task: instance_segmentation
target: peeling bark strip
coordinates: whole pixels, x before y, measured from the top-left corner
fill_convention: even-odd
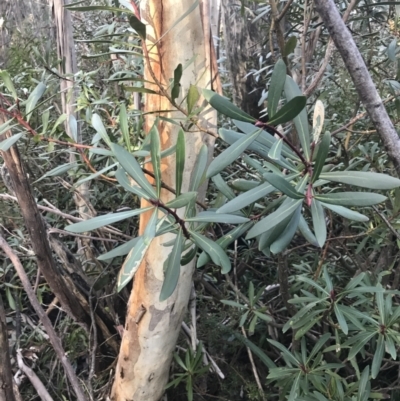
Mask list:
[[[351,76],[357,91],[384,145],[396,169],[398,176],[400,176],[400,139],[389,117],[382,101],[377,91],[362,57],[356,45],[350,32],[342,20],[340,15],[333,0],[315,0],[315,5],[317,10],[324,22]]]
[[[164,302],[158,301],[164,277],[163,264],[172,249],[161,245],[174,238],[171,233],[153,240],[142,264],[135,275],[133,288],[129,302],[125,328],[111,396],[111,401],[158,401],[162,396],[168,379],[171,360],[190,295],[194,263],[182,267],[178,284],[172,296]],[[158,81],[167,88],[178,64],[189,65],[183,72],[181,83],[181,92],[177,101],[179,105],[192,83],[201,88],[210,88],[212,79],[210,64],[210,45],[205,43],[200,7],[197,7],[180,22],[173,26],[186,11],[194,4],[194,0],[141,0],[142,22],[147,23],[147,37],[146,46],[149,52],[150,67]],[[186,148],[186,157],[182,188],[182,192],[187,191],[197,154],[203,143],[207,144],[211,155],[214,139],[210,136],[205,137],[199,132],[191,132],[185,136]],[[157,116],[161,116],[175,119],[183,117],[178,111],[162,112],[173,108],[166,98],[158,95],[148,94],[144,98],[146,117],[146,133],[151,128]],[[175,125],[162,122],[158,125],[162,150],[176,144],[178,130]],[[175,155],[162,159],[161,169],[163,182],[175,189]],[[216,112],[206,110],[201,115],[212,126],[216,125]],[[151,214],[141,214],[139,234],[142,234]],[[167,202],[175,197],[169,191],[161,190],[161,201]],[[153,82],[147,61],[144,79]],[[149,89],[160,90],[154,85],[148,85]],[[142,202],[142,207],[147,206],[147,202]],[[146,169],[150,168],[150,164],[146,164]],[[204,199],[205,187],[202,194]]]

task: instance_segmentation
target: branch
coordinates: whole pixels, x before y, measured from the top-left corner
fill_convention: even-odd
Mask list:
[[[0,246],[13,265],[20,279],[31,304],[42,323],[46,331],[49,336],[49,340],[56,353],[58,358],[63,366],[66,374],[77,397],[78,401],[87,401],[78,379],[70,362],[62,346],[60,338],[57,335],[48,316],[46,314],[42,308],[32,288],[28,277],[18,257],[2,236],[0,234]]]
[[[361,101],[362,101],[396,169],[398,176],[400,176],[400,138],[388,115],[382,100],[379,95],[373,82],[363,59],[357,47],[351,34],[342,20],[333,0],[315,0],[316,8],[324,22],[351,76]]]

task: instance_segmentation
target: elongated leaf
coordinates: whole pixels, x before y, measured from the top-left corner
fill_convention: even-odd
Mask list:
[[[285,123],[293,119],[305,108],[307,99],[303,96],[296,96],[290,100],[275,114],[273,118],[268,121],[268,124],[277,126],[277,125]]]
[[[300,365],[300,362],[285,346],[278,342],[274,340],[268,339],[267,341],[280,350],[283,354],[293,365],[298,366]]]
[[[273,160],[280,160],[281,158],[282,148],[283,144],[283,140],[281,137],[279,140],[275,142],[268,153],[268,157]]]
[[[139,240],[140,237],[137,237],[119,246],[108,252],[97,257],[98,260],[106,260],[121,256],[127,255],[129,253]]]
[[[304,199],[304,194],[299,193],[290,183],[281,176],[278,175],[273,173],[267,173],[262,176],[266,179],[266,180],[276,188],[281,191],[286,195],[294,199]]]
[[[297,43],[297,39],[296,36],[290,36],[285,44],[283,55],[286,57],[292,53],[293,53],[295,48],[296,48]]]
[[[189,191],[196,191],[202,183],[206,167],[207,166],[208,152],[206,145],[202,145],[202,146],[197,157],[196,163],[194,167],[193,171],[189,185]]]
[[[156,231],[156,227],[158,211],[159,210],[155,209],[148,223],[144,233],[139,239],[135,245],[126,258],[124,263],[118,275],[117,288],[118,292],[122,290],[129,282],[133,277],[140,265],[155,235]]]
[[[288,226],[292,216],[288,216],[273,227],[264,232],[259,238],[258,243],[258,249],[268,255],[270,248],[271,244],[278,240]]]
[[[330,144],[331,140],[331,136],[329,132],[326,132],[323,137],[317,152],[316,159],[313,171],[312,182],[315,182],[320,176],[322,170],[325,164],[326,159],[329,152]]]
[[[171,91],[171,95],[172,101],[176,101],[174,100],[179,97],[181,85],[180,86],[180,82],[182,75],[182,64],[178,64],[178,65],[174,71],[174,82]]]
[[[217,174],[226,167],[234,162],[262,132],[262,129],[259,129],[252,134],[245,136],[237,141],[232,145],[213,160],[210,164],[207,170],[206,177],[209,178]]]
[[[75,189],[76,188],[83,183],[94,179],[105,173],[110,170],[115,168],[118,164],[119,163],[115,163],[111,165],[109,165],[103,169],[100,170],[95,173],[89,175],[81,179],[74,184]]]
[[[35,183],[36,183],[50,176],[58,176],[62,175],[68,171],[78,166],[78,163],[74,162],[72,163],[68,163],[58,166],[45,174],[42,177],[35,181]]]
[[[276,368],[276,366],[274,362],[266,355],[264,351],[263,351],[257,346],[247,338],[235,332],[234,335],[241,341],[246,345],[246,347],[250,348],[253,353],[264,363],[264,365],[270,369],[272,369]]]
[[[172,250],[168,257],[167,266],[166,270],[163,284],[160,295],[160,301],[164,301],[170,297],[174,291],[177,285],[179,279],[180,273],[180,264],[182,251],[183,239],[183,235],[182,230],[179,230]]]
[[[119,118],[119,122],[120,128],[124,142],[128,150],[131,150],[131,143],[129,133],[128,119],[126,109],[125,103],[121,103],[120,108]]]
[[[340,307],[341,306],[336,303],[334,305],[334,311],[339,325],[344,334],[348,335],[348,326]]]
[[[363,332],[351,339],[352,340],[357,340],[352,343],[356,344],[351,348],[349,352],[348,359],[351,359],[356,356],[365,345],[368,342],[377,334],[373,332]],[[348,341],[346,341],[343,345],[343,346],[347,346]]]
[[[384,174],[371,172],[353,171],[342,171],[338,172],[331,172],[321,173],[320,178],[324,180],[333,181],[365,188],[372,189],[381,190],[392,189],[396,188],[400,186],[400,179]]]
[[[366,216],[362,214],[342,206],[334,205],[321,202],[321,204],[325,207],[342,216],[350,220],[365,222],[369,220],[370,219]]]
[[[157,199],[157,195],[153,188],[146,178],[139,164],[136,160],[133,155],[120,146],[112,142],[111,147],[118,161],[127,173],[136,181],[138,185],[152,197]]]
[[[197,103],[200,97],[199,91],[198,90],[196,86],[192,85],[190,85],[190,86],[187,97],[187,109],[189,116],[192,112],[194,107]]]
[[[275,191],[275,187],[268,183],[264,183],[238,196],[234,199],[227,203],[217,210],[217,213],[231,213],[239,210],[243,208],[274,191]]]
[[[304,153],[306,159],[309,160],[311,155],[310,148],[310,136],[307,113],[304,108],[293,120],[299,137],[300,143]],[[295,81],[289,75],[286,78],[284,89],[286,98],[289,101],[295,97],[303,95]]]
[[[217,239],[216,243],[223,249],[225,249],[232,243],[247,231],[254,224],[251,221],[236,227],[223,236]],[[210,259],[207,253],[202,252],[199,257],[197,263],[197,267],[201,267],[208,263]]]
[[[325,214],[321,204],[318,200],[312,199],[311,207],[311,211],[314,229],[315,235],[318,243],[321,248],[326,241],[327,231],[326,227]]]
[[[361,376],[359,383],[357,395],[357,401],[362,401],[369,398],[368,397],[369,393],[366,398],[365,396],[367,392],[367,385],[368,385],[370,381],[369,376],[369,369],[370,369],[369,365],[367,365],[364,370]]]
[[[97,132],[106,144],[110,147],[111,147],[111,141],[108,135],[101,119],[99,115],[97,114],[93,114],[92,119],[92,125]]]
[[[190,231],[191,236],[196,245],[210,256],[211,260],[217,265],[221,266],[222,270],[221,271],[222,274],[227,274],[231,270],[231,266],[229,258],[221,247],[213,241],[205,237],[194,231]]]
[[[319,245],[315,236],[309,227],[303,215],[301,215],[299,223],[299,229],[306,240],[311,244],[315,246],[319,246]]]
[[[218,190],[229,200],[231,200],[235,198],[235,194],[225,181],[223,179],[220,174],[218,174],[214,176],[213,175],[212,179]]]
[[[130,182],[125,172],[122,168],[118,168],[117,173],[116,171],[115,177],[120,185],[126,190],[133,193],[139,197],[142,198],[149,200],[151,197],[147,192],[140,187]]]
[[[314,357],[321,349],[326,342],[330,339],[331,335],[330,333],[326,333],[320,337],[318,341],[313,348],[308,357],[306,362],[308,364],[312,361]]]
[[[343,192],[339,193],[332,193],[324,195],[316,195],[315,198],[323,202],[335,205],[348,206],[369,206],[384,202],[387,198],[382,195],[374,193],[362,192]]]
[[[275,226],[281,221],[287,217],[292,215],[300,204],[303,202],[301,200],[288,199],[287,203],[284,202],[277,210],[266,217],[254,225],[252,229],[247,233],[246,240],[257,236],[265,232]]]
[[[372,379],[374,379],[378,376],[381,366],[385,350],[385,337],[381,334],[379,334],[375,353],[373,359],[371,367],[371,375]]]
[[[13,97],[14,100],[16,101],[18,97],[14,86],[12,82],[11,78],[7,70],[0,70],[0,78],[4,83],[4,84]]]
[[[6,151],[18,141],[23,135],[23,133],[18,133],[20,134],[16,134],[0,142],[0,150],[2,151]]]
[[[182,194],[174,199],[170,201],[166,204],[166,206],[172,209],[177,209],[188,205],[191,201],[195,199],[197,195],[197,192],[193,191],[194,192],[189,192]]]
[[[212,91],[207,89],[203,89],[203,96],[210,104],[214,109],[228,117],[241,121],[250,122],[256,122],[256,119],[246,113],[230,102],[227,98],[223,97]]]
[[[146,39],[146,25],[139,20],[135,15],[130,15],[129,18],[129,23],[133,29],[137,32],[140,37],[144,40]]]
[[[185,161],[185,136],[184,132],[181,128],[178,133],[176,148],[176,173],[175,171],[176,177],[176,196],[178,197],[181,193]]]
[[[297,209],[294,213],[288,224],[283,232],[277,240],[272,243],[270,249],[273,254],[277,254],[281,252],[286,249],[289,244],[294,236],[296,232],[298,227],[301,214],[301,205],[299,205]]]
[[[153,209],[152,205],[151,207],[116,213],[111,213],[106,215],[94,217],[94,218],[70,225],[66,226],[64,230],[71,232],[78,233],[90,231],[108,225],[112,224],[116,222],[130,218],[138,215],[149,210]]]
[[[156,187],[157,198],[161,197],[160,196],[162,178],[161,177],[161,156],[160,139],[158,130],[156,124],[154,124],[149,133],[150,137],[151,160],[152,164]]]
[[[276,113],[286,78],[286,65],[281,58],[275,65],[271,76],[270,85],[268,93],[268,115],[271,119]]]
[[[32,112],[36,106],[37,103],[43,95],[46,89],[46,85],[42,82],[40,82],[32,92],[29,96],[26,102],[25,114],[26,116],[26,120],[28,123],[32,115]]]
[[[186,221],[201,222],[211,222],[231,224],[239,224],[244,223],[249,221],[249,219],[244,217],[235,215],[218,213],[209,211],[204,211],[199,213],[194,217],[185,219]]]

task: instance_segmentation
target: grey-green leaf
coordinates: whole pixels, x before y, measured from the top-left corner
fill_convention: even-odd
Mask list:
[[[281,158],[282,148],[283,144],[283,140],[281,137],[279,140],[275,142],[268,153],[268,157],[273,160],[280,160]]]
[[[180,264],[182,251],[183,239],[183,235],[182,230],[179,230],[172,250],[168,257],[167,266],[166,270],[163,284],[160,295],[160,301],[163,301],[170,297],[174,291],[177,285],[179,279],[180,273]]]
[[[214,109],[228,117],[238,120],[248,122],[256,122],[256,119],[246,113],[230,102],[227,98],[223,97],[212,91],[207,89],[203,89],[203,95],[210,104]]]
[[[93,114],[92,119],[92,125],[97,132],[106,144],[110,147],[111,147],[111,141],[108,135],[101,119],[99,115],[97,114]]]
[[[40,82],[32,92],[28,98],[26,102],[26,107],[25,112],[26,116],[26,120],[28,123],[32,115],[32,111],[33,111],[37,103],[44,93],[46,89],[46,85],[42,82]]]
[[[2,151],[6,151],[18,141],[23,135],[23,133],[18,133],[20,134],[16,134],[8,138],[1,142],[0,143],[0,150]]]
[[[277,189],[283,192],[283,193],[291,198],[296,199],[302,199],[304,198],[304,194],[299,193],[290,183],[281,176],[277,174],[271,173],[267,173],[262,176]]]
[[[268,114],[271,119],[276,113],[286,79],[286,64],[281,58],[275,65],[271,76],[270,85],[268,93]]]
[[[277,125],[285,123],[295,118],[305,108],[307,100],[305,96],[296,96],[287,102],[268,122],[269,125]]]
[[[208,155],[208,150],[206,146],[207,145],[202,145],[202,146],[197,157],[196,163],[192,173],[189,185],[189,190],[192,191],[198,190],[199,187],[203,181],[203,179],[205,171],[207,165]]]
[[[331,136],[329,132],[326,132],[323,136],[320,144],[318,150],[315,161],[315,164],[313,169],[312,182],[315,182],[320,176],[322,170],[325,164],[326,159],[329,152],[330,144],[331,140]]]
[[[204,211],[199,213],[195,216],[190,218],[185,219],[186,221],[201,222],[211,222],[231,224],[239,224],[244,223],[249,221],[249,219],[244,217],[235,215],[218,213],[209,211]]]
[[[352,185],[365,188],[379,190],[386,190],[395,188],[400,187],[400,179],[384,174],[372,172],[352,171],[339,171],[335,172],[331,172],[321,173],[320,177],[321,179],[336,182]]]
[[[323,202],[336,205],[347,206],[359,206],[361,207],[366,206],[370,206],[381,203],[388,198],[384,196],[379,194],[374,193],[362,192],[342,192],[338,193],[333,193],[322,195],[316,195],[315,198]]]
[[[207,170],[206,177],[209,178],[217,174],[226,167],[234,162],[249,146],[260,134],[263,131],[260,129],[251,134],[252,135],[247,135],[237,141],[232,145],[213,160],[210,164]]]
[[[133,155],[120,146],[112,142],[111,147],[118,161],[127,173],[135,180],[137,184],[151,196],[157,199],[157,195],[153,188],[146,178],[139,164],[136,160]]]
[[[311,211],[314,229],[315,235],[319,246],[322,247],[326,241],[327,231],[326,227],[325,214],[322,206],[320,202],[316,199],[312,199],[311,207]]]
[[[196,190],[191,192],[187,192],[178,196],[174,199],[165,204],[167,205],[166,206],[172,209],[176,209],[187,206],[192,200],[196,199],[197,194]]]
[[[101,227],[112,224],[116,222],[130,218],[152,209],[153,207],[149,207],[128,211],[121,212],[117,213],[112,213],[101,216],[94,217],[94,218],[70,225],[64,228],[67,231],[77,233],[85,232],[89,231],[94,230]]]
[[[197,103],[200,97],[199,91],[198,90],[196,86],[192,85],[190,85],[190,86],[187,97],[187,104],[188,114],[190,115],[193,110],[194,107]]]
[[[120,185],[125,189],[128,191],[133,193],[141,198],[143,198],[148,200],[152,197],[145,190],[129,181],[127,176],[125,172],[122,168],[118,168],[117,172],[115,173],[115,177]]]
[[[155,181],[157,197],[160,198],[161,185],[162,181],[161,172],[161,157],[160,138],[156,123],[155,123],[151,129],[149,134],[150,136],[150,143],[151,159]]]
[[[125,243],[115,248],[108,252],[97,257],[98,260],[106,260],[121,256],[123,256],[129,253],[138,241],[140,237],[136,237]]]
[[[325,207],[342,216],[350,220],[365,222],[369,220],[370,219],[366,216],[362,214],[342,206],[324,203],[325,202],[321,202],[321,204]]]
[[[184,132],[181,128],[178,133],[176,148],[176,169],[175,173],[176,177],[176,194],[178,197],[181,193],[185,161],[185,136]]]

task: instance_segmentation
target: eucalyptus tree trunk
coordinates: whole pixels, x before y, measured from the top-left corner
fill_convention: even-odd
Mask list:
[[[162,302],[158,301],[164,277],[163,265],[171,249],[162,245],[172,237],[164,235],[153,240],[141,265],[136,273],[128,307],[127,317],[111,397],[111,401],[158,401],[162,396],[168,379],[171,360],[191,292],[194,263],[182,267],[178,285],[170,298]],[[209,22],[205,17],[208,13],[209,5],[204,3],[196,8],[181,21],[175,25],[184,12],[194,4],[194,0],[145,0],[141,2],[142,21],[147,25],[147,39],[145,45],[149,52],[144,75],[145,80],[154,82],[154,75],[166,89],[178,64],[189,64],[183,72],[180,97],[177,101],[178,105],[187,93],[191,83],[201,88],[210,88],[212,79],[210,64],[211,35]],[[192,131],[185,135],[186,155],[182,192],[187,191],[197,154],[204,142],[208,146],[210,158],[214,142],[213,137]],[[175,109],[165,97],[149,93],[144,100],[146,116],[146,131],[152,126],[157,116],[161,116],[175,119],[184,117],[179,111],[170,111]],[[175,145],[179,128],[175,125],[161,121],[158,127],[160,133],[162,150]],[[172,187],[175,187],[175,156],[170,156],[162,160],[162,181]],[[207,110],[202,113],[204,128],[216,124],[216,115],[214,111]],[[141,215],[139,235],[143,233],[150,215]],[[164,189],[161,194],[162,201],[166,202],[175,196]],[[156,85],[150,88],[159,91]],[[150,168],[150,164],[146,164],[146,168]]]

